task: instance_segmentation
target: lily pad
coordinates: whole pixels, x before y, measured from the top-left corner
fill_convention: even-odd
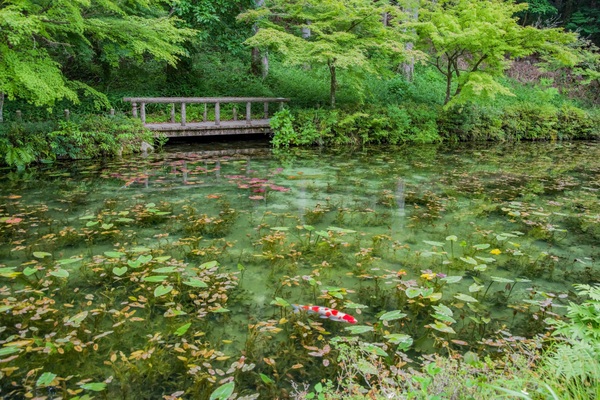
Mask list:
[[[233,382],[229,382],[225,384],[218,387],[215,391],[214,390],[210,396],[209,400],[226,400],[233,394],[235,387],[235,383]]]
[[[164,285],[160,285],[156,287],[154,291],[154,296],[156,297],[160,297],[165,295],[169,293],[173,290],[173,286],[169,285],[165,286]]]
[[[371,326],[361,325],[356,325],[358,326],[352,326],[344,328],[352,334],[361,334],[367,332],[373,331],[375,329]]]
[[[205,288],[209,286],[204,282],[204,281],[199,278],[195,277],[193,277],[188,280],[189,281],[184,281],[183,284],[193,287],[200,288]]]
[[[128,268],[124,266],[122,267],[114,267],[112,270],[113,274],[114,274],[117,276],[121,276],[127,272]]]

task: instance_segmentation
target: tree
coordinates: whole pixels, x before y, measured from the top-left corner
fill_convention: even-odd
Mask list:
[[[0,99],[4,100],[4,94],[10,100],[20,98],[39,106],[51,105],[58,100],[65,98],[78,103],[79,91],[96,98],[98,107],[108,102],[105,96],[82,82],[70,79],[63,71],[63,65],[73,59],[84,60],[101,59],[110,66],[117,66],[122,59],[129,58],[142,62],[149,56],[173,64],[186,52],[180,44],[192,34],[191,30],[176,27],[177,19],[169,17],[159,0],[136,0],[125,2],[114,0],[89,1],[67,0],[5,0],[0,3],[0,91]]]
[[[538,29],[531,26],[524,27],[518,24],[515,15],[526,8],[527,4],[516,4],[510,1],[494,0],[444,0],[437,3],[430,4],[428,8],[421,10],[419,23],[415,24],[419,38],[419,45],[430,54],[429,62],[446,78],[446,93],[444,104],[452,104],[462,103],[476,98],[493,97],[497,94],[510,94],[509,90],[500,84],[498,80],[513,59],[539,53],[541,58],[551,59],[565,65],[573,66],[577,61],[575,53],[568,48],[568,44],[575,42],[577,35],[564,32],[560,29]]]
[[[403,46],[404,36],[399,27],[402,20],[400,9],[390,5],[388,1],[356,0],[273,0],[265,2],[265,7],[245,13],[241,18],[257,21],[261,27],[254,36],[245,41],[247,45],[272,50],[281,54],[285,62],[291,65],[310,66],[326,66],[330,76],[330,106],[335,107],[338,84],[338,70],[345,70],[350,73],[356,72],[373,71],[388,62],[390,57],[398,59],[404,52]],[[382,24],[382,15],[387,14],[393,17],[387,25]]]

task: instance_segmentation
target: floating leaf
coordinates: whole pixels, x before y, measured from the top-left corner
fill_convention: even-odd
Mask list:
[[[364,343],[361,347],[362,349],[370,352],[380,356],[387,357],[388,355],[383,349],[370,343]]]
[[[88,383],[80,385],[81,388],[87,390],[98,392],[104,391],[106,388],[106,383],[102,382],[90,382],[92,383]]]
[[[284,299],[279,297],[276,297],[274,301],[273,299],[270,303],[272,305],[274,305],[282,307],[287,307],[291,304]]]
[[[142,264],[142,265],[147,263],[153,259],[153,256],[151,255],[140,255],[137,260],[138,261]]]
[[[205,288],[209,286],[204,282],[204,281],[199,278],[195,277],[193,277],[188,280],[189,281],[184,281],[183,284],[193,287],[200,288]]]
[[[349,302],[344,305],[345,308],[357,309],[368,308],[368,306],[366,305],[356,303],[352,302]]]
[[[99,224],[99,221],[90,221],[86,223],[86,227],[91,227],[95,226]]]
[[[460,257],[461,260],[469,264],[473,265],[477,265],[478,263],[475,259],[469,256],[465,256],[467,257]]]
[[[482,250],[486,249],[490,247],[490,244],[484,243],[486,244],[479,244],[473,245],[474,248],[478,250]]]
[[[344,328],[352,334],[359,334],[371,331],[375,330],[374,329],[372,326],[358,325],[359,326],[352,326]]]
[[[444,304],[441,304],[437,305],[433,305],[432,307],[439,313],[444,315],[451,316],[453,315],[453,311],[445,305]]]
[[[227,383],[219,387],[214,391],[212,393],[210,396],[209,400],[227,400],[233,393],[235,388],[235,384],[232,380],[232,382]]]
[[[455,298],[462,301],[469,302],[477,302],[479,301],[471,296],[464,294],[460,293],[453,296],[455,297]]]
[[[54,380],[57,376],[56,374],[49,372],[44,372],[38,379],[36,382],[36,386],[49,386]]]
[[[114,224],[110,223],[105,223],[101,225],[101,228],[106,230],[110,229],[114,227]]]
[[[113,258],[120,258],[120,257],[125,255],[126,254],[121,252],[115,251],[107,251],[103,253],[108,257]]]
[[[23,273],[25,276],[29,276],[32,275],[38,271],[38,269],[36,268],[30,267],[26,267],[25,269],[24,267]]]
[[[287,227],[272,227],[269,229],[276,231],[289,231],[289,228]]]
[[[413,342],[413,339],[409,335],[396,333],[394,334],[390,334],[383,336],[387,339],[392,343],[395,344],[407,344],[407,342],[409,347]]]
[[[331,226],[326,229],[329,231],[331,231],[341,233],[357,233],[355,232],[357,231],[353,230],[342,228]]]
[[[156,257],[155,260],[156,261],[160,263],[164,262],[172,258],[171,256],[168,255],[164,256]]]
[[[380,316],[379,318],[380,320],[389,321],[403,318],[407,316],[407,314],[403,313],[399,310],[395,310],[393,311],[387,312]]]
[[[260,376],[262,380],[265,384],[272,384],[273,382],[273,380],[266,375],[262,373],[260,373]]]
[[[432,314],[432,315],[435,319],[440,321],[443,322],[456,323],[456,320],[453,318],[447,315],[436,313]]]
[[[456,242],[458,239],[459,238],[455,235],[449,235],[451,236],[447,236],[446,239],[448,241]]]
[[[135,220],[131,218],[122,217],[117,219],[116,218],[116,222],[122,222],[127,223],[132,222]]]
[[[4,268],[0,268],[0,276],[6,277],[10,278],[15,277],[21,274],[21,272],[15,271],[16,267],[2,267]]]
[[[142,280],[145,282],[161,282],[168,278],[168,276],[164,275],[157,275],[155,276],[148,276],[143,278]]]
[[[473,293],[481,291],[484,287],[485,286],[475,283],[474,283],[469,286],[469,292]]]
[[[69,272],[63,269],[59,268],[58,269],[51,271],[50,270],[50,275],[61,278],[68,278],[69,276]]]
[[[462,280],[464,278],[461,276],[447,276],[439,280],[444,281],[448,283],[456,283]]]
[[[95,217],[95,215],[93,215],[89,214],[91,215],[86,215],[79,218],[81,220],[85,220],[94,219]]]
[[[438,321],[437,321],[433,324],[431,324],[427,326],[431,328],[437,330],[441,332],[448,333],[457,333],[451,327],[445,324]]]
[[[167,285],[168,286],[160,285],[156,287],[154,291],[154,296],[156,297],[160,297],[169,293],[173,290],[173,286]]]
[[[128,268],[124,266],[122,267],[114,267],[112,270],[113,274],[114,274],[117,276],[121,276],[127,272]]]
[[[155,269],[151,272],[156,273],[169,273],[176,272],[177,268],[178,267],[173,266],[169,266],[167,267],[163,267]]]
[[[47,257],[52,256],[52,254],[47,252],[33,252],[33,256],[41,259]]]
[[[211,261],[204,263],[199,266],[199,268],[205,269],[209,269],[214,267],[218,265],[218,262],[214,260],[212,261]]]
[[[57,261],[57,264],[62,265],[67,265],[75,263],[80,261],[84,258],[69,258],[67,259],[61,259]]]
[[[493,276],[491,278],[492,281],[502,283],[513,283],[514,281],[514,280],[501,277],[497,277]]]
[[[211,310],[211,312],[216,313],[225,313],[230,312],[230,310],[226,308],[222,307],[219,307],[219,308]]]
[[[8,346],[6,347],[0,348],[0,357],[18,352],[21,350],[17,347],[15,346]]]
[[[83,321],[88,315],[88,311],[83,311],[73,316],[68,319],[66,325],[69,325],[75,327],[79,327]]]
[[[442,247],[446,244],[442,242],[423,240],[423,242],[432,246],[437,247]]]
[[[413,298],[418,296],[422,293],[422,289],[420,288],[407,288],[405,291],[406,296],[409,298]]]
[[[188,330],[191,326],[191,322],[186,324],[185,324],[177,329],[174,333],[175,335],[180,336],[184,335]]]

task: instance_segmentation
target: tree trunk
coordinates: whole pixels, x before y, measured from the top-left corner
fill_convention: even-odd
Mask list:
[[[448,60],[448,64],[446,76],[446,95],[444,103],[445,106],[450,100],[451,98],[452,74],[452,73],[450,60]]]
[[[259,48],[254,46],[251,50],[251,73],[256,76],[262,76],[263,79],[267,77],[268,73],[269,66],[268,53],[265,52],[262,56]],[[256,0],[256,8],[261,8],[264,4],[264,0]],[[257,24],[254,24],[253,29],[255,35],[259,29]]]
[[[3,121],[3,113],[4,97],[5,95],[3,91],[0,91],[0,123],[4,122]]]
[[[402,68],[403,74],[408,81],[412,81],[414,77],[415,58],[411,56],[407,61],[402,64]],[[409,15],[409,19],[413,21],[418,21],[419,13],[419,6],[417,1],[416,3],[410,5],[413,6],[403,10]],[[410,53],[415,45],[411,42],[406,42],[405,49]]]
[[[336,106],[336,95],[337,85],[336,72],[335,59],[328,61],[328,65],[330,73],[331,80],[330,81],[330,103],[333,110]]]

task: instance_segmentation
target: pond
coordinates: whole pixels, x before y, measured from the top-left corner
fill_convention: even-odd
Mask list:
[[[183,144],[168,146],[164,152],[125,159],[55,163],[20,172],[0,171],[0,395],[9,398],[176,398],[226,398],[233,392],[241,398],[271,397],[294,393],[301,383],[313,385],[323,378],[335,379],[338,353],[334,343],[356,341],[386,362],[400,356],[416,358],[423,354],[457,351],[492,354],[507,341],[546,332],[545,318],[562,314],[564,306],[575,299],[572,284],[600,282],[600,142],[431,145],[334,150],[298,149],[274,154],[264,141],[228,144]],[[352,324],[293,309],[292,304],[327,306],[357,318]]]

